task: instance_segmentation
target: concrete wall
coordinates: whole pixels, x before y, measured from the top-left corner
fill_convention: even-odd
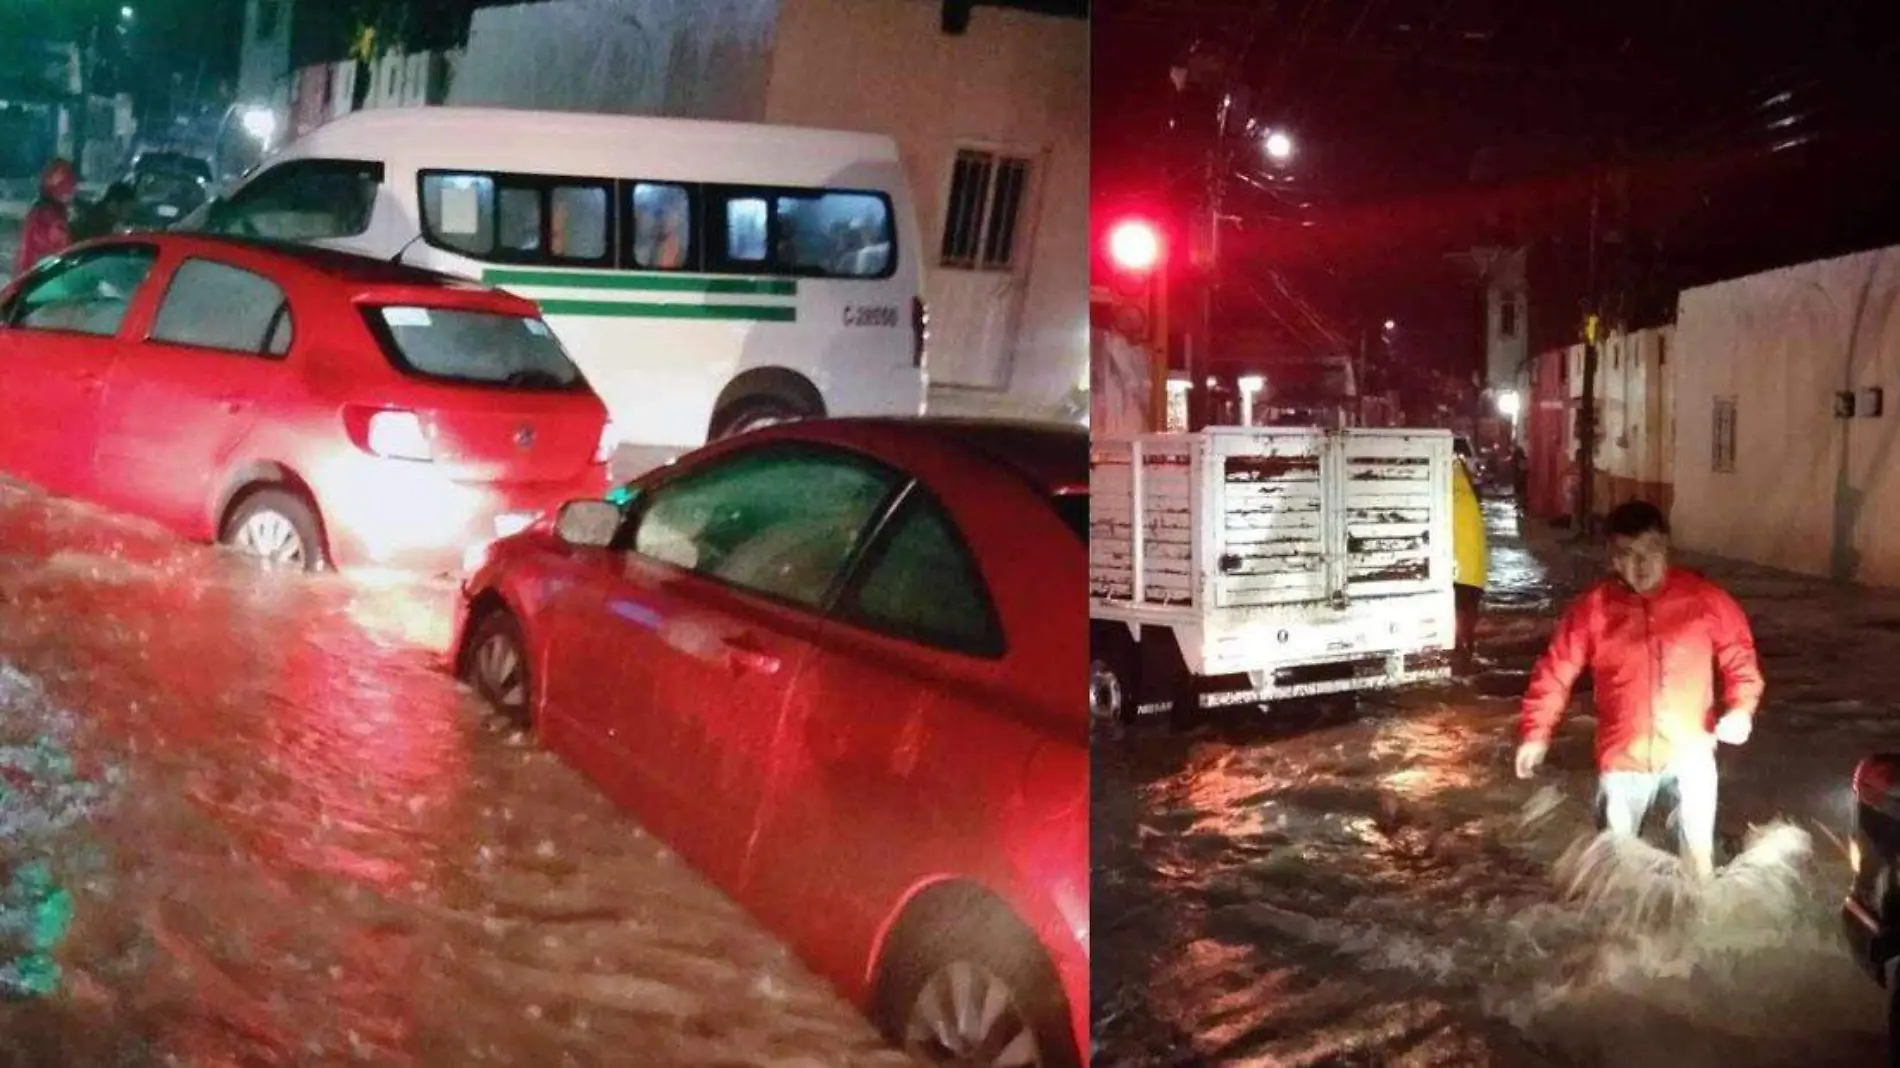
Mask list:
[[[1836,418],[1835,393],[1882,386],[1891,398],[1900,383],[1900,249],[1887,249],[1799,266],[1689,291],[1681,296],[1677,328],[1678,431],[1674,453],[1676,492],[1673,520],[1679,541],[1690,548],[1814,575],[1881,586],[1900,586],[1900,418],[1891,399],[1880,417]],[[1734,402],[1734,471],[1714,471],[1717,399]]]
[[[491,106],[756,121],[765,113],[764,96],[779,9],[779,0],[566,0],[477,10],[466,49],[459,58],[446,100],[450,105]],[[812,66],[829,66],[821,59],[813,59]]]
[[[1002,9],[977,7],[966,36],[943,35],[937,0],[784,0],[767,103],[766,121],[888,132],[897,135],[918,204],[927,268],[934,268],[943,231],[952,167],[959,147],[995,147],[1035,158],[1039,175],[1022,219],[1021,238],[1030,253],[1017,279],[936,269],[928,272],[926,298],[933,307],[932,408],[940,412],[1052,415],[1088,380],[1088,22]],[[1021,300],[1009,344],[992,346],[998,328],[982,301]]]
[[[289,89],[291,28],[293,20],[294,0],[246,0],[237,94],[239,101],[282,104],[287,102]],[[273,1],[277,9],[272,33],[261,35],[260,17]]]

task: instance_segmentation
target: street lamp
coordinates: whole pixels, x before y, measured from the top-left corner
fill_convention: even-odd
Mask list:
[[[277,119],[275,114],[270,108],[254,106],[241,111],[239,118],[240,124],[246,133],[259,142],[267,150],[277,130]]]
[[[120,8],[120,20],[126,22],[132,22],[135,18],[135,11],[133,7],[129,5],[125,5]]]
[[[1256,374],[1242,375],[1237,382],[1241,395],[1241,413],[1243,426],[1254,426],[1253,409],[1255,397],[1264,390],[1266,383],[1264,376]]]
[[[1263,148],[1268,158],[1275,162],[1283,163],[1291,159],[1294,153],[1294,144],[1292,138],[1285,131],[1269,130],[1263,140]]]
[[[1498,393],[1495,398],[1495,404],[1500,414],[1511,420],[1515,421],[1521,410],[1521,397],[1516,391],[1506,390]]]

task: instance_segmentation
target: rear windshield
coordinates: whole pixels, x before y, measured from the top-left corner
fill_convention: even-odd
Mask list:
[[[383,306],[368,309],[365,314],[371,328],[398,369],[412,376],[468,384],[535,390],[585,390],[583,376],[541,319],[494,313],[411,306]]]

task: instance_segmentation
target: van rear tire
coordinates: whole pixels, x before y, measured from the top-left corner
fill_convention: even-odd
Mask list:
[[[715,414],[712,424],[710,438],[715,441],[771,426],[803,420],[811,415],[789,399],[773,395],[754,395],[733,401]]]

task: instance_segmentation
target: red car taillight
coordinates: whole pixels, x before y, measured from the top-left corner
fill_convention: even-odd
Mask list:
[[[351,407],[344,410],[345,426],[351,440],[359,449],[380,457],[425,462],[433,461],[433,450],[426,429],[416,412],[386,408],[380,410]]]
[[[618,432],[614,423],[610,420],[604,424],[596,451],[593,458],[593,463],[600,464],[611,462],[620,443]]]

